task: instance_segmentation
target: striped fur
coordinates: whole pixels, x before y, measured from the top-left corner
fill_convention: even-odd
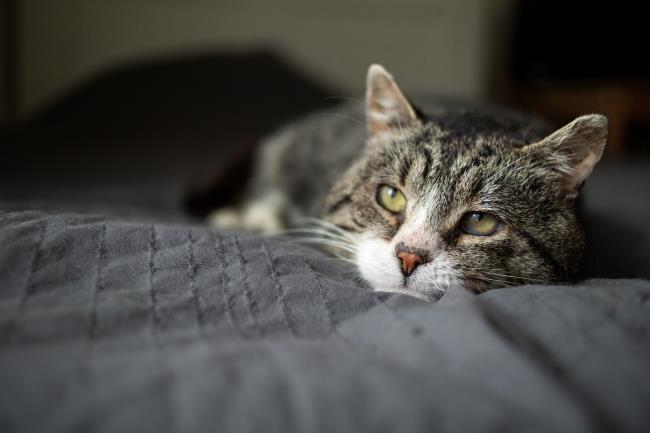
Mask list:
[[[356,263],[362,276],[377,290],[407,293],[428,300],[436,299],[452,285],[458,285],[478,292],[492,288],[539,282],[567,282],[577,270],[584,245],[583,234],[576,217],[575,207],[577,192],[602,153],[607,133],[607,120],[601,115],[584,116],[552,134],[543,123],[509,111],[488,106],[426,100],[419,110],[411,105],[387,72],[379,66],[372,66],[368,75],[368,92],[365,104],[351,104],[334,113],[318,114],[285,129],[267,142],[259,160],[257,176],[251,187],[249,201],[254,202],[271,193],[281,193],[288,203],[280,215],[288,226],[298,225],[304,216],[318,217],[336,226],[337,240],[346,244],[346,258]],[[459,219],[468,211],[492,212],[502,223],[493,236],[475,236],[464,233],[458,227]],[[395,252],[399,243],[426,251],[432,259],[407,278],[402,275]],[[385,183],[402,190],[409,203],[403,215],[393,215],[382,208],[376,201],[376,189]]]

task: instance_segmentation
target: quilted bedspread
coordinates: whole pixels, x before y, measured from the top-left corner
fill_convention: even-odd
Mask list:
[[[147,224],[102,216],[28,210],[0,211],[0,432],[365,432],[464,432],[473,431],[582,432],[647,431],[650,426],[650,282],[640,279],[590,279],[571,286],[531,286],[496,290],[477,296],[454,290],[433,305],[406,297],[369,292],[348,264],[287,240],[216,231],[186,224]]]
[[[331,95],[344,94],[308,80],[271,54],[218,54],[128,66],[90,83],[20,128],[0,132],[0,433],[65,433],[344,432],[650,432],[650,159],[602,160],[584,187],[588,248],[581,283],[567,286],[529,286],[491,291],[477,296],[454,289],[434,305],[407,297],[370,292],[350,265],[290,240],[211,230],[190,220],[180,203],[194,175],[229,172],[232,162],[251,151],[262,135],[299,114],[337,101]]]

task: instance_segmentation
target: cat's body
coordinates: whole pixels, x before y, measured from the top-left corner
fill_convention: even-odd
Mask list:
[[[576,270],[584,242],[574,209],[578,190],[603,151],[607,120],[599,115],[586,116],[547,137],[550,130],[545,124],[515,113],[486,106],[429,101],[420,106],[421,112],[412,107],[384,68],[374,66],[369,70],[367,104],[348,103],[341,111],[317,114],[280,131],[263,145],[245,203],[239,209],[218,211],[212,218],[215,225],[270,231],[303,224],[307,216],[325,220],[310,232],[357,263],[361,275],[377,290],[407,293],[425,299],[436,299],[454,284],[478,291],[523,283],[566,281]]]

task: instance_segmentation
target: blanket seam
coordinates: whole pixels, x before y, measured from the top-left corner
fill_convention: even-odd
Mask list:
[[[42,250],[45,239],[45,234],[50,224],[45,220],[44,224],[42,224],[38,232],[37,242],[35,243],[36,247],[34,254],[30,263],[30,268],[27,276],[25,280],[24,289],[13,317],[8,328],[3,347],[4,348],[8,347],[15,334],[17,326],[17,323],[26,304],[30,294],[30,288],[32,284],[38,260],[42,253]]]
[[[289,330],[294,337],[298,336],[295,326],[288,313],[288,308],[285,297],[285,291],[283,286],[276,271],[274,259],[264,238],[262,241],[262,249],[264,250],[269,261],[271,275],[274,285],[277,289],[280,306],[281,311],[287,326]]]
[[[90,317],[89,329],[88,333],[91,343],[95,341],[98,323],[98,318],[97,303],[101,286],[101,267],[102,261],[105,256],[105,244],[107,229],[107,224],[104,222],[98,235],[99,237],[99,243],[96,258],[97,263],[93,289],[93,298]]]
[[[244,290],[244,298],[246,302],[248,312],[252,320],[254,328],[257,334],[262,335],[263,333],[258,323],[254,308],[256,304],[251,291],[248,279],[249,277],[247,267],[248,267],[248,263],[243,254],[243,251],[236,236],[233,236],[233,243],[236,249],[243,277],[242,283]],[[232,295],[232,299],[234,302],[234,295]]]
[[[189,229],[187,233],[188,243],[188,268],[190,288],[192,294],[199,332],[202,336],[204,333],[204,322],[203,313],[200,304],[199,290],[196,281],[197,266],[195,262],[194,251],[195,240],[191,229]]]
[[[233,297],[229,292],[229,287],[231,283],[230,277],[228,276],[225,255],[225,249],[221,235],[214,231],[212,231],[213,241],[217,254],[217,258],[222,269],[222,285],[221,290],[224,296],[224,300],[227,314],[233,327],[239,336],[246,340],[247,336],[237,322],[231,306],[231,300]]]
[[[156,299],[154,287],[154,281],[155,267],[154,262],[156,254],[156,249],[157,237],[155,224],[150,226],[149,247],[148,274],[149,291],[151,304],[152,330],[155,341],[158,341],[158,326],[160,318],[158,316],[156,309]]]

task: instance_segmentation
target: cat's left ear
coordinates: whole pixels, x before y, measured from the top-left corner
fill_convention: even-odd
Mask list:
[[[605,116],[598,114],[590,114],[578,118],[551,134],[538,143],[528,145],[525,149],[531,152],[544,152],[550,156],[557,170],[561,172],[565,181],[562,193],[565,198],[570,200],[575,198],[584,182],[600,159],[606,144],[608,129],[608,121]]]
[[[366,118],[368,134],[370,139],[376,138],[388,133],[400,132],[400,130],[421,124],[417,112],[400,89],[391,74],[380,65],[374,64],[369,67],[367,75],[366,104]]]

